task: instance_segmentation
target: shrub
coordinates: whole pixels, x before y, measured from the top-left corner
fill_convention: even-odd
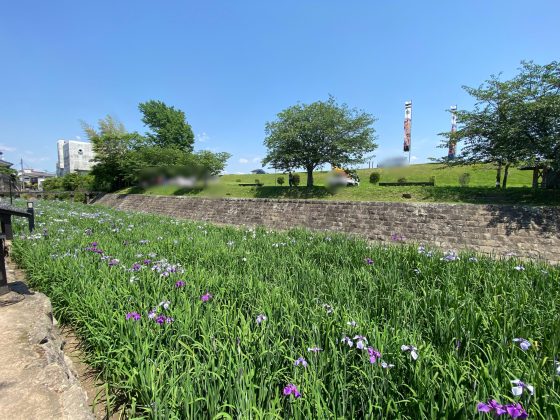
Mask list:
[[[261,184],[261,181],[258,179],[256,179],[254,180],[255,184]]]
[[[285,181],[284,177],[283,176],[279,176],[277,179],[277,183],[280,185],[283,185]]]
[[[372,172],[369,177],[370,183],[375,184],[377,184],[380,180],[381,177],[380,173],[376,172]]]
[[[292,181],[294,186],[298,186],[300,183],[300,175],[298,174],[293,174],[293,181]]]
[[[240,183],[243,181],[240,179],[236,179],[235,182]]]
[[[459,176],[459,182],[460,186],[465,187],[469,185],[470,181],[470,174],[468,173],[464,173]]]
[[[407,181],[408,180],[404,177],[402,177],[398,179],[397,182],[400,183],[406,183]]]

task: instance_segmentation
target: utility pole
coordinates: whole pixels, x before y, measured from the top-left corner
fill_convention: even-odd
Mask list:
[[[25,188],[24,181],[24,177],[23,164],[23,160],[21,157],[20,161],[21,169],[21,175],[20,179],[21,183],[21,189],[23,192]]]

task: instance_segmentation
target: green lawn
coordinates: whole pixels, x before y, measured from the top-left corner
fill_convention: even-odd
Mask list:
[[[361,181],[360,186],[343,188],[332,193],[325,186],[329,171],[315,172],[315,186],[312,190],[305,187],[306,174],[300,173],[302,185],[297,188],[287,187],[287,175],[280,174],[248,175],[223,175],[217,184],[207,189],[186,189],[173,186],[158,186],[145,189],[133,188],[120,191],[124,193],[141,193],[155,195],[182,195],[206,197],[212,196],[250,198],[305,198],[359,201],[377,201],[454,202],[490,204],[502,203],[507,204],[560,205],[560,191],[533,191],[531,187],[532,171],[510,170],[507,190],[501,190],[494,188],[496,172],[495,167],[488,165],[479,165],[468,167],[447,167],[437,164],[422,164],[401,168],[379,169],[364,169],[358,170]],[[381,173],[381,182],[395,182],[402,177],[410,181],[428,181],[433,175],[436,180],[436,187],[405,186],[383,187],[369,183],[369,174],[374,171]],[[470,173],[471,179],[468,187],[459,186],[458,177],[465,172]],[[261,187],[240,187],[238,183],[252,183],[258,180],[265,185]],[[275,180],[280,176],[284,176],[286,182],[282,187]],[[403,194],[410,194],[412,198],[403,198]]]

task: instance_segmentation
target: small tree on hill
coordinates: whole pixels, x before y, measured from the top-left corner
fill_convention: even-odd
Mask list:
[[[319,101],[309,104],[299,104],[288,108],[279,113],[277,119],[266,124],[266,138],[264,143],[268,150],[263,164],[270,164],[273,168],[288,171],[298,168],[304,168],[307,173],[307,187],[313,186],[313,170],[324,163],[334,163],[338,165],[349,165],[361,163],[365,160],[365,155],[373,151],[377,146],[374,142],[375,137],[373,125],[375,118],[367,113],[354,109],[350,109],[344,104],[340,105],[331,97],[326,101]]]

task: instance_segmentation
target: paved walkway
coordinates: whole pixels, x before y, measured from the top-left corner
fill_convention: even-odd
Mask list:
[[[10,293],[0,296],[0,419],[44,420],[55,419],[66,419],[70,420],[93,419],[86,395],[77,379],[71,361],[62,352],[63,342],[53,324],[51,302],[45,295],[28,290],[25,284],[16,278],[21,276],[13,268],[8,271]]]

